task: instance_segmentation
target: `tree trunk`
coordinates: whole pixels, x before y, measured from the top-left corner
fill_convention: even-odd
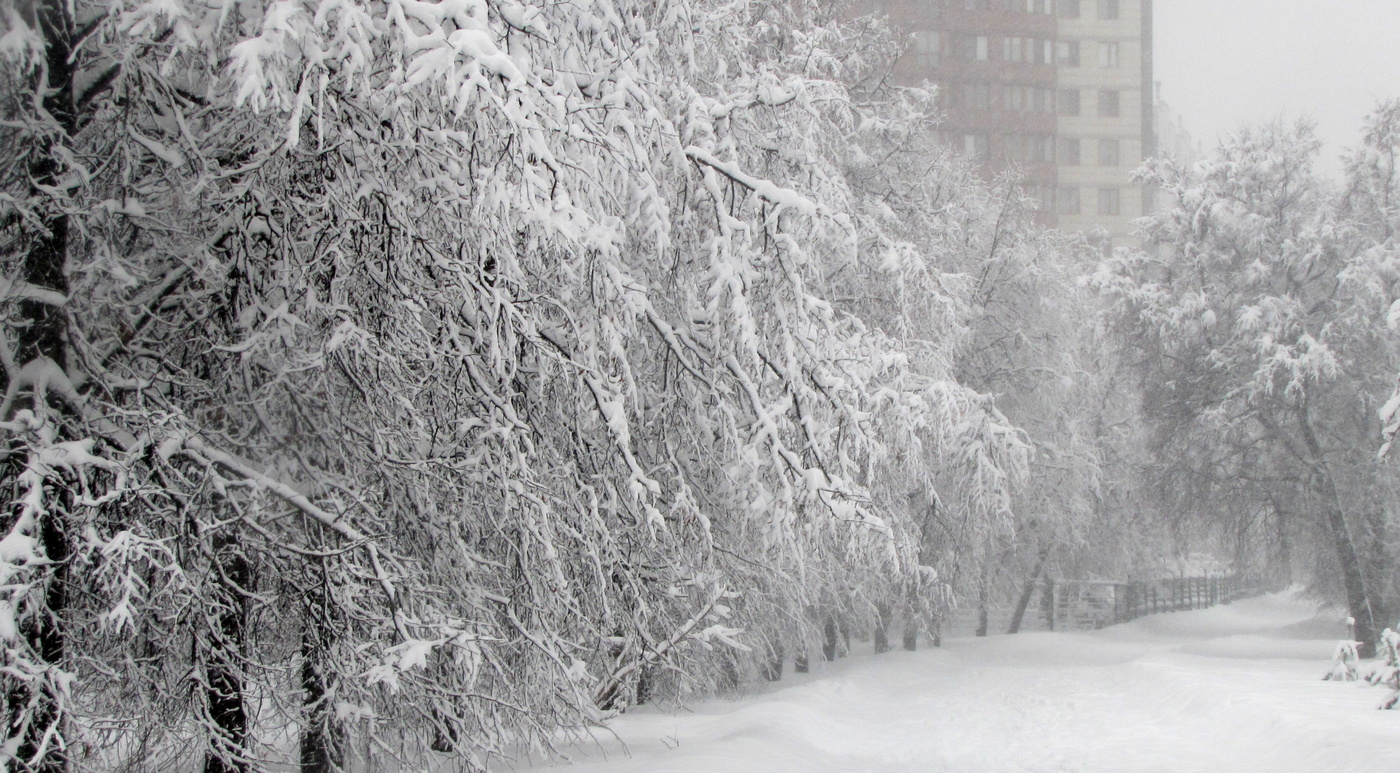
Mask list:
[[[905,651],[917,651],[920,613],[920,605],[918,604],[916,592],[911,589],[906,589],[903,602],[903,610],[904,626],[902,634],[902,646]]]
[[[342,769],[344,764],[345,736],[344,729],[334,715],[334,688],[326,667],[334,637],[333,614],[325,566],[316,566],[316,574],[306,596],[306,616],[302,637],[302,683],[303,723],[300,744],[300,773],[333,773]]]
[[[830,662],[836,660],[838,645],[838,635],[837,622],[833,616],[829,615],[825,618],[824,629],[823,654],[825,661]]]
[[[785,647],[781,639],[769,642],[768,655],[765,665],[764,672],[765,679],[770,682],[776,682],[781,680],[784,666]]]
[[[633,705],[640,706],[649,702],[652,697],[658,669],[654,666],[642,666],[638,671],[638,678],[635,693],[635,699]]]
[[[205,773],[243,773],[249,770],[246,745],[248,732],[248,717],[244,699],[241,663],[245,642],[247,607],[243,594],[249,590],[251,574],[249,565],[236,535],[222,533],[214,538],[214,559],[222,569],[223,579],[220,589],[220,608],[216,611],[217,621],[206,667],[207,692],[206,697],[211,735],[204,768]]]
[[[719,684],[724,690],[733,691],[738,689],[741,682],[740,675],[735,657],[731,652],[726,651],[721,655],[720,666],[720,677]]]
[[[912,620],[906,622],[902,637],[902,646],[905,651],[917,651],[918,627]]]
[[[1021,627],[1025,613],[1028,607],[1036,586],[1040,579],[1049,553],[1049,547],[1042,549],[1039,553],[1032,573],[1023,586],[1022,592],[1018,600],[1008,627],[1008,634],[1017,634]]]
[[[976,637],[986,637],[988,633],[989,622],[988,617],[988,585],[987,570],[984,566],[978,586],[977,607],[978,621],[975,633]]]
[[[1346,521],[1336,497],[1335,487],[1329,474],[1323,485],[1329,492],[1323,506],[1327,529],[1333,541],[1343,579],[1349,613],[1355,620],[1356,639],[1359,643],[1358,655],[1363,658],[1375,657],[1381,622],[1377,608],[1368,592],[1359,555],[1351,538]]]
[[[1374,657],[1383,619],[1379,599],[1374,597],[1367,585],[1361,556],[1350,533],[1334,478],[1328,468],[1322,446],[1312,428],[1306,403],[1296,408],[1303,441],[1312,459],[1314,489],[1320,494],[1325,526],[1333,542],[1342,576],[1350,615],[1355,619],[1359,656],[1365,658]]]
[[[1367,579],[1367,588],[1376,590],[1371,597],[1378,629],[1382,630],[1392,621],[1394,599],[1385,594],[1390,578],[1394,577],[1395,560],[1390,549],[1390,540],[1384,512],[1377,510],[1367,510],[1364,521],[1366,529],[1366,565],[1363,570]]]
[[[875,654],[881,654],[887,652],[890,648],[888,637],[889,618],[891,609],[889,603],[883,603],[877,607],[877,617],[875,629],[873,633],[873,649]]]
[[[56,121],[59,135],[45,134],[28,170],[34,184],[29,193],[37,199],[45,196],[41,189],[57,187],[63,167],[59,149],[76,131],[73,59],[74,25],[70,5],[62,0],[43,0],[36,9],[36,18],[45,46],[45,82],[35,82],[44,110]],[[56,675],[50,671],[42,681],[12,682],[7,692],[9,737],[20,742],[14,751],[24,770],[57,773],[69,769]],[[67,642],[62,620],[66,611],[69,550],[64,508],[54,508],[40,518],[37,536],[49,563],[38,589],[38,612],[24,624],[23,636],[44,667],[55,669],[62,667]],[[33,237],[19,275],[28,284],[64,295],[70,290],[66,273],[69,245],[69,220],[56,203],[41,208],[42,227]],[[67,363],[67,325],[64,310],[45,301],[25,298],[17,303],[17,339],[13,359],[21,366],[44,358],[62,367]]]

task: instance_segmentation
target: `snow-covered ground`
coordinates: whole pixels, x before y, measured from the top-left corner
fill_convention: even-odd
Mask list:
[[[1315,605],[1278,593],[1207,610],[1158,615],[1100,631],[952,639],[941,650],[851,657],[808,676],[791,677],[756,696],[709,702],[678,713],[644,709],[619,718],[612,727],[631,755],[615,740],[600,739],[601,747],[574,754],[577,764],[559,769],[571,773],[895,773],[899,772],[1136,773],[1323,773],[1400,770],[1400,711],[1377,711],[1385,689],[1322,681],[1336,640],[1344,633],[1337,612],[1318,612]]]

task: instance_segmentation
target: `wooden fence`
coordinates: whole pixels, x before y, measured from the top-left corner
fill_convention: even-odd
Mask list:
[[[1258,584],[1238,575],[1222,575],[1125,582],[1074,580],[1046,580],[1041,583],[1041,612],[1047,630],[1077,630],[1096,629],[1133,620],[1148,614],[1206,608],[1258,593]]]

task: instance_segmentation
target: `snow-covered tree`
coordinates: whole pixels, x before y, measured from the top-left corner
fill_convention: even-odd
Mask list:
[[[1022,450],[1013,430],[983,398],[931,364],[952,317],[929,317],[916,344],[837,301],[849,267],[938,246],[910,202],[877,217],[851,184],[851,153],[878,133],[926,131],[928,101],[866,94],[852,87],[891,44],[878,25],[843,23],[817,3],[588,2],[560,5],[487,0],[137,2],[35,0],[5,8],[3,206],[7,473],[13,506],[3,543],[7,761],[39,771],[145,764],[231,772],[295,758],[307,772],[453,753],[469,768],[500,755],[549,749],[561,728],[585,728],[667,680],[675,691],[715,689],[737,649],[761,642],[811,641],[817,608],[870,618],[879,602],[928,588],[931,572],[917,507],[892,507],[872,488],[886,475],[931,478],[927,464],[948,460],[941,496],[995,509]],[[925,291],[910,308],[949,306],[951,293]],[[919,287],[936,288],[942,267],[927,265]]]
[[[1374,433],[1375,397],[1393,374],[1394,350],[1379,324],[1397,279],[1384,250],[1340,207],[1337,197],[1313,175],[1311,165],[1317,146],[1308,127],[1271,126],[1243,131],[1211,157],[1187,171],[1166,160],[1149,162],[1142,177],[1161,191],[1171,206],[1144,221],[1145,250],[1121,252],[1102,266],[1094,280],[1130,327],[1129,340],[1142,350],[1146,408],[1155,426],[1155,453],[1180,511],[1219,512],[1234,520],[1267,506],[1308,535],[1319,551],[1321,585],[1341,588],[1366,653],[1374,646],[1387,609],[1383,476],[1363,440]]]

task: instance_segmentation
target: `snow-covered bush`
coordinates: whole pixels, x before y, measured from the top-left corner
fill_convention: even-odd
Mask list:
[[[1332,669],[1322,678],[1327,681],[1357,681],[1359,677],[1358,667],[1359,659],[1357,651],[1359,642],[1348,639],[1339,641],[1334,650]]]
[[[1387,627],[1382,634],[1378,651],[1378,661],[1368,673],[1366,679],[1370,685],[1388,687],[1392,692],[1379,706],[1383,709],[1393,709],[1400,701],[1400,632]]]

